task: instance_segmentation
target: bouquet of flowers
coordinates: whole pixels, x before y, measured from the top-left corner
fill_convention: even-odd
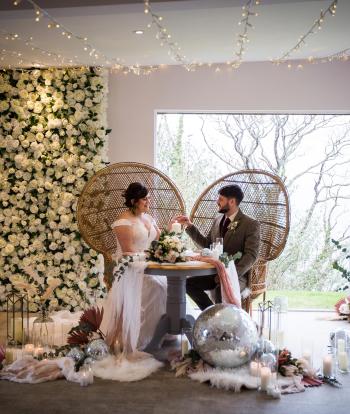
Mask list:
[[[167,263],[184,262],[185,258],[184,251],[185,253],[185,245],[180,235],[174,232],[170,232],[163,230],[160,235],[159,240],[152,241],[150,248],[146,250],[147,260],[159,262],[163,263],[163,262]]]

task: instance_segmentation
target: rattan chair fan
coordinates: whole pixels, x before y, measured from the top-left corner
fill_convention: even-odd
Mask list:
[[[242,189],[244,193],[244,199],[240,206],[241,210],[246,214],[260,222],[261,228],[261,240],[258,260],[251,270],[249,283],[252,294],[249,298],[243,305],[248,311],[250,309],[251,301],[266,291],[266,283],[267,263],[280,255],[286,243],[289,231],[290,217],[289,197],[286,189],[280,178],[268,172],[261,170],[242,170],[222,177],[209,186],[200,196],[196,202],[190,214],[191,221],[198,227],[203,234],[208,234],[213,221],[217,214],[217,202],[218,191],[222,186],[232,184],[238,184]]]
[[[165,228],[172,217],[179,214],[183,214],[185,210],[183,199],[174,183],[165,175],[155,168],[145,164],[124,162],[110,165],[96,173],[88,182],[83,189],[78,201],[77,212],[78,227],[82,237],[87,244],[98,252],[103,254],[105,261],[105,277],[107,286],[112,265],[111,258],[117,247],[116,238],[110,226],[125,208],[122,194],[131,182],[141,182],[149,189],[150,201],[150,213],[160,228]]]

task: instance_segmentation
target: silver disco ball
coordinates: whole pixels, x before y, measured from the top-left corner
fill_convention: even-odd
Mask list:
[[[208,308],[201,313],[195,323],[193,336],[194,342],[194,347],[204,361],[215,367],[232,368],[242,365],[249,361],[255,352],[258,339],[258,332],[255,324],[247,313],[234,305],[218,304]]]
[[[105,341],[102,339],[93,339],[87,346],[85,351],[86,355],[94,360],[101,360],[107,356],[109,355],[109,348]]]
[[[85,358],[85,354],[84,353],[80,348],[76,347],[74,347],[68,352],[66,356],[71,358],[77,363]]]

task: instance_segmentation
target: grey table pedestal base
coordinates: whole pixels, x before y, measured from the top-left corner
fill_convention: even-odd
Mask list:
[[[167,269],[165,265],[164,267],[155,269],[146,268],[145,273],[152,275],[165,275],[167,278],[167,298],[166,313],[161,318],[156,328],[153,338],[144,351],[148,352],[152,350],[158,349],[165,334],[170,334],[177,335],[184,332],[188,338],[189,341],[192,345],[192,330],[195,320],[192,315],[186,315],[186,280],[187,276],[195,276],[212,275],[216,274],[216,268],[204,269],[200,269],[196,268],[187,270],[181,270]]]

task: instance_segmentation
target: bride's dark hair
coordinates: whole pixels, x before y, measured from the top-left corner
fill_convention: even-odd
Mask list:
[[[144,185],[138,182],[134,182],[130,184],[126,190],[122,195],[125,199],[125,200],[124,204],[129,208],[133,208],[136,202],[141,199],[147,196],[149,191],[148,190]]]

